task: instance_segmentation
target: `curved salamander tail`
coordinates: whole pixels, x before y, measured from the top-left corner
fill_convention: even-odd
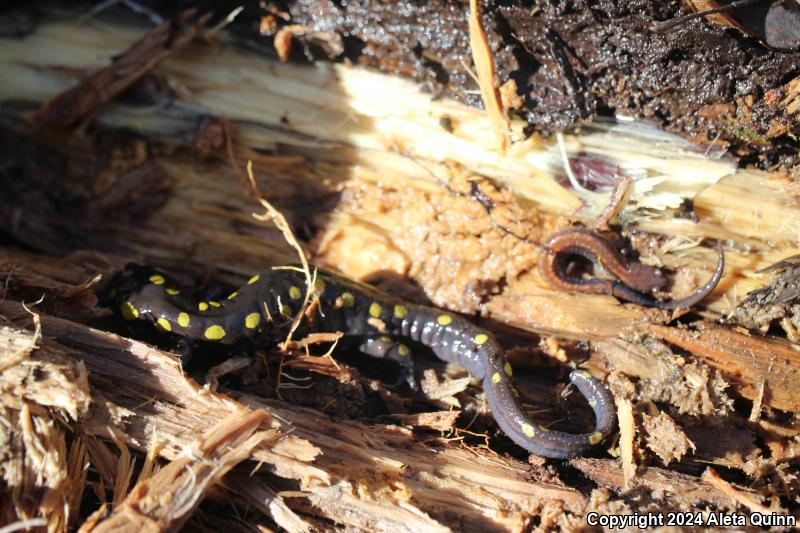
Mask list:
[[[541,456],[552,458],[572,458],[605,439],[613,431],[615,424],[615,408],[610,394],[603,384],[585,371],[573,371],[570,377],[572,382],[587,399],[596,416],[596,426],[593,432],[582,434],[571,434],[548,429],[528,419],[522,409],[512,383],[513,369],[506,359],[502,347],[490,332],[480,328],[461,317],[423,306],[409,306],[401,322],[395,322],[395,333],[408,334],[413,340],[430,347],[440,359],[458,364],[468,369],[472,375],[481,380],[493,416],[504,433],[520,446]]]
[[[717,264],[714,272],[708,281],[691,294],[681,299],[675,300],[657,300],[648,295],[640,293],[618,282],[614,282],[612,293],[617,298],[644,306],[667,310],[689,309],[707,297],[714,290],[721,279],[724,271],[725,262],[724,257],[724,252],[721,241],[718,240],[716,245],[718,256]]]
[[[577,456],[599,443],[611,434],[615,426],[615,411],[612,398],[604,385],[585,370],[574,370],[570,376],[570,380],[587,400],[594,411],[596,420],[594,431],[582,434],[572,434],[549,429],[528,419],[521,409],[515,397],[509,380],[493,378],[491,373],[484,380],[484,389],[496,420],[501,429],[517,444],[529,451],[545,457],[567,459]]]

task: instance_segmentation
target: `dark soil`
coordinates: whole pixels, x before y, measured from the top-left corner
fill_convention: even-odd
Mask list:
[[[737,154],[759,158],[764,166],[779,162],[796,165],[798,118],[786,116],[781,108],[760,102],[768,91],[780,88],[800,74],[800,53],[770,50],[759,39],[758,21],[747,21],[755,33],[750,35],[700,19],[689,21],[672,30],[655,33],[649,25],[678,15],[677,3],[666,0],[569,1],[547,0],[538,2],[484,1],[483,21],[495,56],[498,82],[515,81],[520,95],[524,97],[524,108],[518,111],[535,131],[549,133],[575,126],[599,114],[620,114],[653,119],[667,129],[706,143],[719,137],[730,143]],[[425,83],[434,91],[480,107],[475,84],[462,64],[471,64],[467,29],[468,3],[442,0],[427,1],[383,2],[372,0],[298,0],[285,3],[293,24],[305,25],[319,32],[332,32],[341,36],[342,47],[319,46],[320,38],[312,33],[300,38],[297,56],[312,59],[347,60],[414,78]],[[777,119],[789,131],[773,137],[769,130]]]

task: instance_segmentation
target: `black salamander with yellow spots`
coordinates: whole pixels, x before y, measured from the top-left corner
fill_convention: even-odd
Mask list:
[[[615,414],[612,399],[603,384],[583,370],[572,371],[569,379],[587,399],[596,416],[596,430],[583,434],[572,434],[548,429],[528,419],[523,411],[511,382],[512,370],[500,345],[491,333],[478,327],[459,316],[426,306],[404,303],[365,285],[352,282],[334,275],[319,273],[316,284],[319,306],[312,319],[304,318],[294,338],[314,332],[341,332],[360,341],[360,351],[375,357],[388,357],[400,363],[410,384],[414,386],[409,347],[399,342],[405,339],[427,345],[441,360],[461,365],[481,381],[494,417],[500,427],[515,443],[538,455],[554,458],[570,458],[582,453],[608,436],[614,428]],[[293,267],[276,268],[266,273],[254,276],[238,290],[218,301],[192,301],[163,273],[148,267],[129,265],[110,284],[113,304],[125,319],[150,321],[160,329],[182,336],[215,343],[231,344],[246,341],[262,347],[282,340],[296,314],[301,310],[306,295],[306,278],[304,273]]]

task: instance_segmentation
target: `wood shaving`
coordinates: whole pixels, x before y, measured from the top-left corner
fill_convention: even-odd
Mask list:
[[[694,443],[687,437],[685,433],[675,422],[671,417],[662,411],[654,416],[646,413],[642,413],[642,429],[644,430],[646,446],[660,458],[664,465],[668,465],[673,461],[679,461],[690,450],[696,449]]]
[[[510,144],[510,137],[509,122],[506,110],[503,106],[499,91],[495,82],[494,62],[490,46],[480,18],[479,0],[470,0],[469,30],[470,36],[470,48],[477,73],[476,74],[484,105],[498,140],[499,151],[503,154]]]

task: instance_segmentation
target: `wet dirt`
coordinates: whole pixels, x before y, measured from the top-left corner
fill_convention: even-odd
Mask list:
[[[777,103],[774,94],[800,74],[800,52],[770,50],[757,36],[699,19],[688,21],[668,31],[654,32],[650,24],[681,14],[675,3],[665,0],[601,0],[596,2],[547,0],[536,2],[493,1],[484,3],[482,17],[496,65],[496,82],[515,81],[524,106],[514,111],[528,121],[530,130],[547,134],[576,126],[602,113],[650,118],[669,130],[702,142],[724,142],[746,162],[755,162],[765,167],[778,163],[797,164],[799,118]],[[295,59],[349,61],[422,81],[434,94],[450,96],[474,106],[481,106],[475,83],[464,65],[471,65],[467,28],[468,2],[434,1],[379,2],[372,0],[300,0],[283,2],[286,24],[299,24],[312,30],[299,37],[293,52]],[[339,34],[344,47],[321,47],[320,34]],[[722,103],[733,106],[716,113]]]

